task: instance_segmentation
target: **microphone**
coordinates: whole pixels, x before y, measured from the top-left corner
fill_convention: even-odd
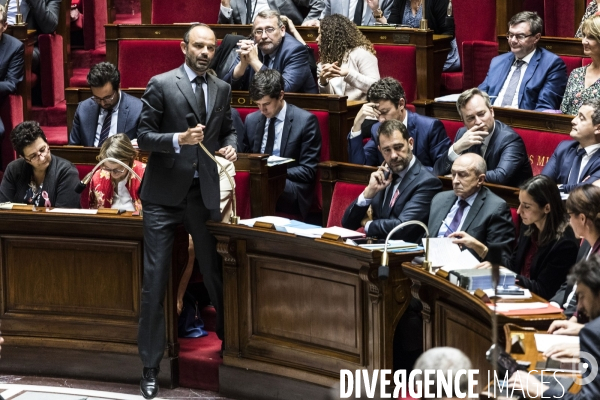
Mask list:
[[[402,223],[392,229],[387,236],[385,242],[384,250],[381,261],[381,264],[378,269],[378,278],[381,280],[387,280],[389,277],[389,256],[387,252],[388,242],[393,234],[400,229],[406,226],[411,225],[418,225],[422,227],[425,231],[426,235],[426,244],[425,259],[423,262],[422,267],[427,271],[431,271],[431,263],[428,256],[429,254],[429,233],[428,229],[426,225],[420,221],[416,220],[410,220]]]
[[[75,189],[75,193],[81,194],[90,181],[97,169],[101,167],[104,163],[108,161],[116,163],[122,166],[130,172],[134,178],[141,182],[141,177],[136,173],[128,165],[117,159],[109,157],[107,157],[94,166],[91,172],[86,175],[77,185]]]
[[[235,186],[234,182],[232,178],[221,163],[209,152],[201,142],[199,142],[198,145],[217,165],[221,167],[221,171],[226,175],[232,188],[232,211],[233,215],[231,216],[230,221],[233,224],[239,224],[239,218],[236,213],[236,203]],[[187,113],[186,118],[187,124],[189,128],[193,128],[198,125],[198,121],[193,113]]]

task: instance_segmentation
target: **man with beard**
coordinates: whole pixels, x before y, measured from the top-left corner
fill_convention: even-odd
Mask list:
[[[223,339],[223,291],[222,272],[217,262],[216,241],[207,228],[205,222],[212,218],[217,221],[221,219],[219,208],[220,203],[219,180],[216,164],[198,144],[203,144],[210,154],[219,151],[228,161],[236,161],[237,134],[232,126],[230,105],[231,89],[229,85],[207,73],[209,63],[214,56],[216,45],[215,33],[205,24],[193,24],[185,34],[180,46],[186,61],[180,68],[152,77],[142,98],[143,107],[138,133],[138,143],[141,150],[151,151],[140,191],[144,215],[144,272],[138,338],[138,346],[144,369],[140,386],[142,395],[147,399],[154,398],[158,392],[157,375],[165,347],[165,323],[163,302],[170,271],[172,248],[176,228],[181,222],[192,237],[203,280],[217,313],[216,334]],[[195,127],[188,127],[185,116],[193,112],[198,123]]]
[[[231,69],[223,79],[230,83],[234,90],[248,90],[250,83],[255,73],[262,69],[276,69],[282,74],[285,84],[284,91],[294,93],[318,93],[318,89],[311,73],[309,62],[309,57],[307,48],[291,35],[286,35],[286,29],[278,11],[268,10],[259,13],[256,17],[253,24],[253,34],[254,40],[241,40],[238,44],[238,56]]]
[[[372,173],[368,184],[363,193],[346,209],[342,221],[343,227],[350,229],[357,229],[363,226],[368,236],[374,236],[382,239],[386,237],[391,230],[401,223],[411,220],[418,220],[426,224],[429,216],[429,206],[435,194],[441,190],[442,186],[440,180],[428,171],[413,154],[413,140],[402,122],[395,120],[389,120],[382,123],[378,130],[379,142],[379,150],[383,155],[385,163]],[[423,229],[418,226],[408,226],[396,232],[393,238],[416,242],[423,234]],[[372,220],[365,221],[365,216],[370,205],[372,209]]]
[[[80,145],[88,147],[100,147],[107,138],[119,133],[124,133],[131,139],[137,138],[137,131],[143,103],[137,98],[120,91],[120,72],[114,65],[108,62],[103,62],[93,66],[87,76],[87,81],[92,93],[92,97],[79,103],[74,117],[72,129],[69,138],[69,145]]]

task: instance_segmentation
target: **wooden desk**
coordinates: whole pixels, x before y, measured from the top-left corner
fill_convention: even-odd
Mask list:
[[[277,200],[284,189],[287,176],[287,167],[285,164],[268,167],[267,162],[268,155],[262,154],[254,154],[238,153],[238,160],[234,163],[236,171],[246,171],[250,173],[251,217],[257,217],[267,215],[275,215],[275,208]],[[97,164],[97,157],[99,153],[99,148],[93,147],[63,146],[52,146],[51,150],[53,154],[66,159],[70,161],[74,164],[83,164],[93,166]],[[137,159],[142,162],[147,163],[149,154],[146,152],[140,152]]]
[[[32,106],[31,94],[32,78],[31,74],[32,64],[32,57],[34,45],[36,38],[36,30],[27,30],[27,24],[20,26],[11,25],[7,27],[6,33],[20,40],[24,43],[24,79],[18,84],[17,93],[23,98],[23,116],[24,120],[28,120],[30,111]]]
[[[141,217],[108,215],[53,214],[41,210],[36,212],[0,210],[0,286],[3,294],[0,299],[0,316],[3,338],[1,372],[13,374],[33,374],[135,383],[139,382],[142,365],[138,355],[137,338],[143,270],[143,230]],[[175,241],[171,276],[165,301],[167,347],[160,367],[162,383],[174,388],[178,383],[178,352],[176,300],[177,284],[187,261],[187,234],[181,228]]]
[[[583,51],[582,40],[579,38],[568,38],[558,37],[542,36],[538,42],[538,46],[546,49],[557,55],[580,57],[587,57]],[[499,53],[504,53],[510,51],[510,48],[505,35],[498,35]],[[581,20],[581,16],[576,26],[578,27]]]
[[[424,339],[423,347],[424,351],[434,347],[447,346],[458,348],[468,356],[473,364],[473,368],[480,370],[479,376],[487,376],[487,371],[491,369],[491,365],[485,360],[485,352],[491,347],[492,328],[492,313],[488,306],[464,289],[454,285],[445,279],[416,267],[409,263],[405,263],[401,266],[405,275],[412,280],[411,292],[414,297],[421,301],[423,308],[422,312]],[[503,332],[500,328],[507,323],[513,323],[523,326],[546,330],[553,320],[566,319],[562,313],[554,314],[517,317],[509,317],[502,315],[498,315],[499,337],[499,343],[504,343]],[[522,301],[545,301],[538,296],[534,294],[532,299]]]
[[[219,372],[220,394],[227,397],[240,398],[281,399],[281,393],[294,393],[294,398],[325,399],[330,386],[339,381],[339,369],[366,369],[392,368],[392,344],[395,327],[408,305],[410,298],[409,281],[402,273],[401,263],[420,253],[392,254],[390,260],[390,279],[384,283],[377,279],[377,269],[381,260],[381,251],[373,252],[329,240],[304,238],[271,230],[208,222],[208,228],[218,240],[217,249],[223,258],[225,318],[225,347],[223,363]]]

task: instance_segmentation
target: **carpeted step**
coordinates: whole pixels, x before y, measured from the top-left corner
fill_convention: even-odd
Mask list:
[[[42,129],[47,139],[49,145],[66,145],[68,142],[67,125],[63,126],[41,126],[41,130]]]
[[[30,119],[33,120],[38,121],[40,125],[45,126],[67,126],[66,107],[66,101],[64,100],[53,107],[49,107],[33,106],[30,113]]]
[[[86,88],[88,87],[87,80],[87,75],[89,72],[89,68],[76,68],[78,69],[73,69],[73,75],[70,79],[69,87],[73,87]]]
[[[83,68],[90,69],[94,65],[98,63],[106,60],[106,46],[101,46],[96,49],[90,50],[86,50],[80,49],[76,50],[72,50],[71,54],[71,58],[72,64],[73,69],[79,68]]]
[[[221,343],[215,332],[209,332],[208,336],[197,338],[179,338],[180,349],[179,356],[179,368],[180,372],[179,385],[183,387],[193,388],[213,391],[218,392],[219,388],[219,365],[222,364],[222,358],[220,357]]]

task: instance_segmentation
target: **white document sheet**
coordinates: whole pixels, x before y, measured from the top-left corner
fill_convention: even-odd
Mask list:
[[[257,222],[271,223],[276,226],[285,226],[290,224],[291,222],[289,219],[280,217],[272,216],[264,216],[250,219],[246,219],[240,220],[240,224],[248,226],[253,228],[254,223]]]
[[[432,263],[432,267],[442,267],[443,270],[448,271],[473,268],[480,263],[473,255],[470,251],[466,249],[462,251],[457,244],[452,243],[453,239],[441,237],[443,238],[430,238],[429,241],[430,246],[429,255],[429,259]],[[427,248],[426,243],[426,239],[422,239],[425,250]]]
[[[63,208],[52,208],[54,209],[49,209],[45,212],[56,213],[78,214],[83,214],[92,215],[97,214],[98,210],[96,209],[83,209]],[[38,207],[38,209],[43,209],[43,207]]]
[[[579,344],[579,337],[577,336],[558,335],[548,334],[534,334],[536,345],[538,352],[545,352],[549,348],[557,344]]]

